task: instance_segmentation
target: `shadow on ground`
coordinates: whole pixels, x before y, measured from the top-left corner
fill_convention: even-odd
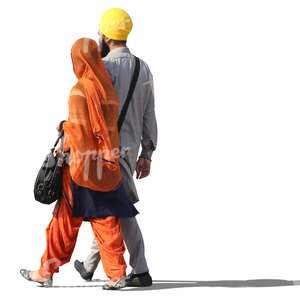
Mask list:
[[[170,289],[182,288],[203,287],[213,287],[236,288],[255,288],[272,287],[295,286],[300,286],[300,281],[296,281],[276,279],[254,279],[250,280],[229,280],[207,281],[193,281],[171,280],[154,280],[153,285],[149,287],[137,288],[128,288],[120,290],[126,292],[135,291],[159,290]],[[89,282],[92,284],[76,285],[69,285],[67,286],[55,285],[51,288],[99,288],[104,284],[105,280],[96,279]],[[95,284],[92,283],[102,283],[101,285]]]
[[[300,281],[292,281],[276,279],[255,279],[251,280],[230,280],[208,281],[183,281],[177,280],[179,281],[169,280],[154,280],[152,287],[139,288],[135,288],[125,289],[121,291],[135,291],[156,290],[169,289],[180,288],[203,287],[213,287],[236,288],[245,288],[250,287],[254,288],[265,287],[272,287],[289,286],[300,285]]]

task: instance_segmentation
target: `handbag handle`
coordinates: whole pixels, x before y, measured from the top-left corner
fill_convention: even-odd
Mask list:
[[[63,148],[64,136],[64,132],[62,129],[59,133],[57,138],[52,149],[50,150],[52,151],[54,150],[60,139],[61,139],[61,151],[63,154]]]

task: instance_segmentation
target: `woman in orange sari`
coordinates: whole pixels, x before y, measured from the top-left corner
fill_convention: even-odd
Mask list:
[[[63,193],[54,210],[52,219],[46,230],[47,246],[39,269],[35,271],[21,270],[22,276],[27,280],[37,282],[45,286],[52,286],[52,278],[54,273],[58,272],[59,266],[69,262],[76,243],[79,228],[84,220],[90,222],[100,249],[104,270],[110,281],[102,288],[107,289],[118,289],[125,286],[126,265],[123,255],[125,250],[118,218],[133,217],[138,213],[128,198],[122,184],[119,162],[119,138],[117,124],[119,108],[119,102],[109,76],[102,62],[97,43],[90,39],[83,38],[74,43],[71,53],[74,72],[79,80],[71,91],[69,101],[69,118],[63,123],[64,137],[63,151],[70,152],[69,162],[63,168]]]

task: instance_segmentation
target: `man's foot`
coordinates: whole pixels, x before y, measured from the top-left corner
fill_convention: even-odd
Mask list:
[[[89,272],[85,269],[84,264],[84,263],[77,260],[75,260],[74,265],[75,268],[83,279],[87,281],[91,281],[94,274],[93,272]]]
[[[36,282],[40,284],[44,287],[51,287],[53,283],[53,282],[52,278],[48,278],[44,277],[41,276],[38,271],[30,271],[25,269],[21,269],[20,272],[23,278],[27,279],[25,280]]]
[[[103,287],[104,290],[118,290],[124,288],[126,286],[125,281],[125,277],[121,277],[123,278],[120,278],[116,280],[111,280],[106,283]]]
[[[132,273],[128,275],[125,281],[127,287],[147,287],[152,285],[152,278],[148,272],[145,273],[135,274]]]

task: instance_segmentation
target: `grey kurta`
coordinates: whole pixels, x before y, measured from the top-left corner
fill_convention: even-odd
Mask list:
[[[138,196],[134,182],[133,177],[140,146],[143,147],[140,156],[151,159],[152,153],[156,149],[157,141],[157,127],[154,104],[153,81],[152,75],[147,65],[144,61],[140,60],[140,72],[136,87],[128,109],[127,114],[120,132],[120,144],[125,153],[120,160],[124,182],[124,186],[134,203],[138,201]],[[120,101],[120,111],[124,104],[129,88],[135,65],[135,59],[127,47],[113,49],[103,60],[104,63],[110,75]]]

